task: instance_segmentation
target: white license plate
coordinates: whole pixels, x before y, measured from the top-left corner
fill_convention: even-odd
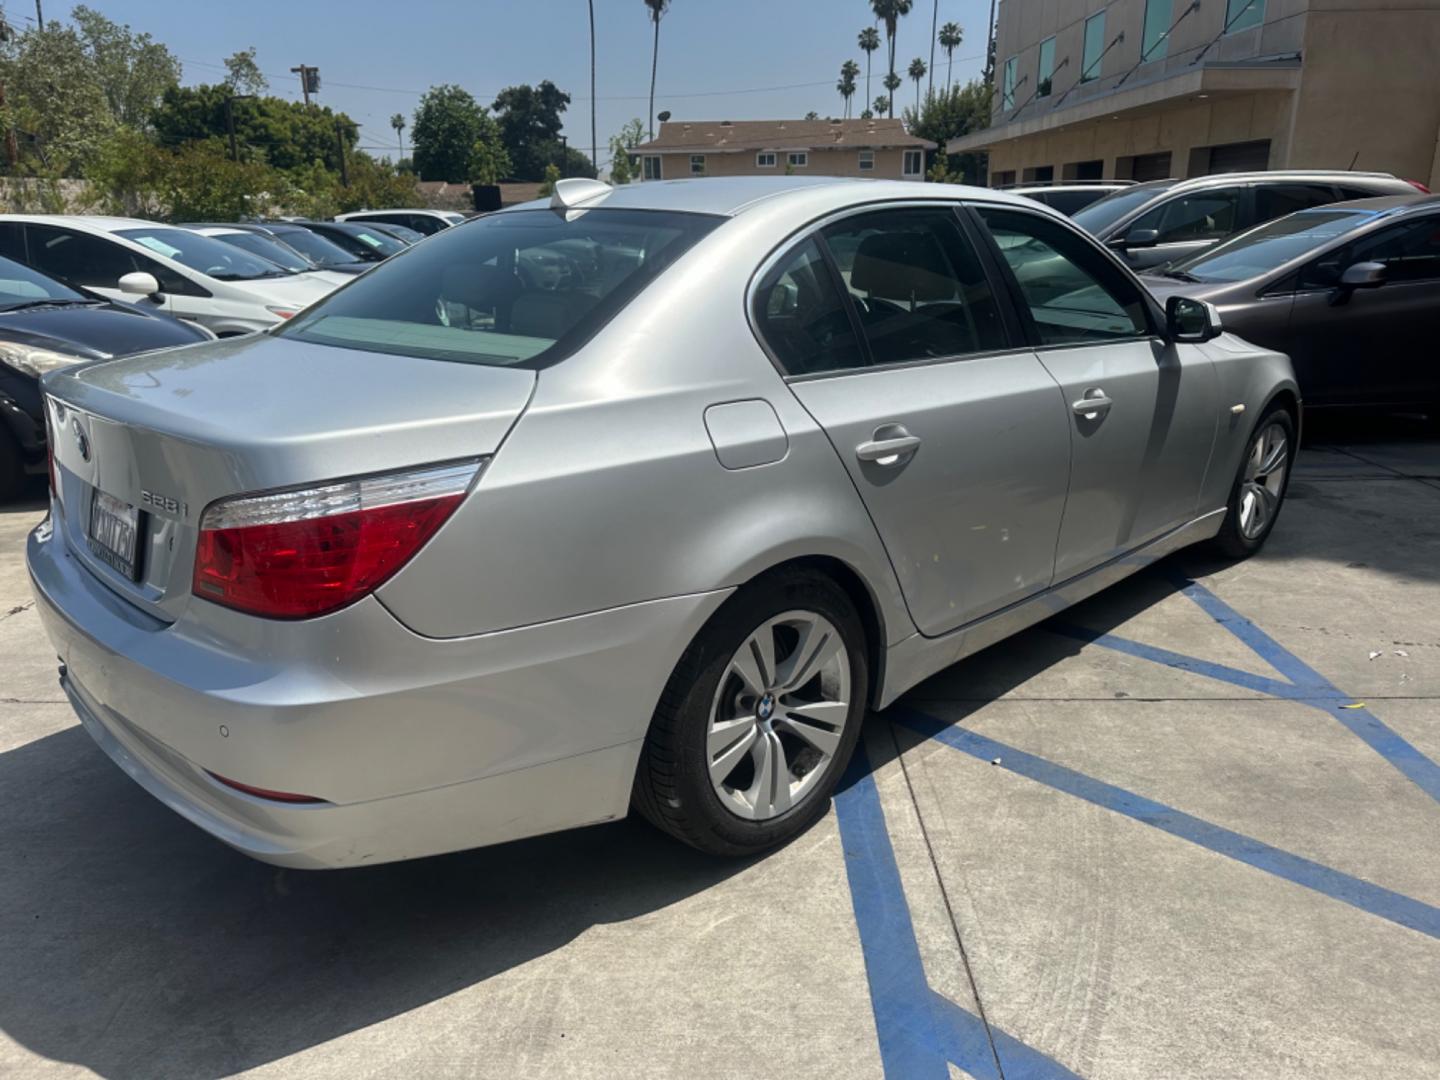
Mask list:
[[[97,490],[92,500],[88,536],[89,545],[93,554],[131,581],[139,579],[138,549],[140,514],[138,508]]]

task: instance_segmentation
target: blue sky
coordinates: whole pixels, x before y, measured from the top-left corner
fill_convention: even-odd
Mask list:
[[[186,83],[220,81],[223,56],[252,45],[274,93],[299,98],[298,79],[287,71],[302,62],[321,68],[321,102],[347,113],[362,125],[362,145],[380,154],[396,144],[388,118],[397,111],[411,117],[421,91],[436,83],[457,82],[487,106],[503,86],[549,79],[573,96],[565,127],[571,145],[589,150],[589,32],[586,0],[405,0],[244,0],[90,0],[105,15],[161,39],[183,62]],[[656,112],[669,108],[676,119],[763,119],[840,114],[841,102],[833,87],[844,59],[864,60],[855,36],[873,20],[866,0],[675,0],[661,23]],[[607,141],[628,119],[646,114],[652,29],[642,0],[595,0],[597,32],[597,116],[603,168]],[[966,37],[955,56],[954,75],[958,81],[980,72],[990,0],[939,0],[939,22],[959,21]],[[916,0],[914,12],[900,21],[896,69],[902,71],[916,55],[928,61],[932,0]],[[11,21],[33,20],[33,6],[24,0],[6,4]],[[874,54],[872,98],[882,93],[884,46]],[[69,4],[45,0],[46,19],[68,14]],[[899,100],[913,101],[914,85],[907,80]],[[943,81],[943,54],[936,46],[936,66]]]

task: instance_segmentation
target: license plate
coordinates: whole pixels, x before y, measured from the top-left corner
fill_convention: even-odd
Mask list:
[[[137,555],[140,526],[140,512],[137,508],[97,490],[92,501],[88,537],[90,549],[94,555],[131,581],[138,580],[140,568]]]

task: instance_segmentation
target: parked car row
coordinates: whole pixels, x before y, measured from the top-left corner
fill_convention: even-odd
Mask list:
[[[374,212],[424,222],[427,233],[361,212],[342,222],[253,222],[165,225],[145,220],[85,215],[0,215],[0,463],[0,499],[13,496],[26,473],[42,472],[47,455],[38,378],[52,368],[215,338],[252,333],[282,322],[370,267],[455,221],[438,211]]]

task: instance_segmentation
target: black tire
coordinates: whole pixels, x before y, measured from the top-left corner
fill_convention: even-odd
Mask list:
[[[1226,514],[1220,530],[1211,543],[1212,548],[1223,557],[1234,560],[1248,558],[1261,548],[1278,520],[1293,469],[1296,451],[1296,435],[1294,419],[1283,406],[1277,405],[1267,410],[1253,429],[1236,473],[1226,510]],[[1241,512],[1242,492],[1248,463],[1255,451],[1257,442],[1268,429],[1277,423],[1283,430],[1286,444],[1286,463],[1278,501],[1268,519],[1258,533],[1248,536],[1241,527]]]
[[[19,495],[23,487],[25,479],[25,471],[19,446],[9,432],[0,427],[0,502],[6,502]]]
[[[786,843],[813,825],[828,809],[830,797],[851,756],[865,716],[869,677],[863,626],[848,595],[831,578],[810,570],[782,569],[762,576],[738,590],[707,623],[680,659],[660,699],[645,740],[633,790],[632,803],[646,819],[665,832],[706,853],[727,856],[752,855]],[[788,811],[762,821],[747,820],[725,806],[709,779],[707,740],[712,709],[733,656],[758,627],[779,614],[798,610],[822,615],[839,631],[850,666],[850,700],[838,746],[804,797]]]

